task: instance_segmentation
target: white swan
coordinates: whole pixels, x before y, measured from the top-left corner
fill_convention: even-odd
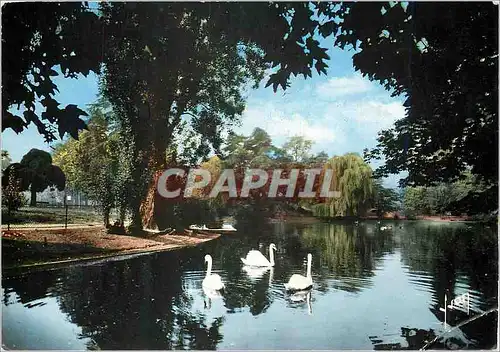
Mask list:
[[[205,262],[208,262],[208,265],[206,275],[202,283],[202,286],[207,289],[214,290],[220,290],[224,288],[224,285],[222,281],[220,276],[217,274],[211,274],[212,264],[212,258],[208,253],[205,257]]]
[[[313,286],[313,284],[311,272],[312,254],[309,253],[307,256],[307,270],[306,277],[296,274],[292,275],[288,283],[284,284],[286,291],[292,291],[305,290]]]
[[[260,251],[256,250],[252,250],[248,252],[246,258],[241,258],[242,263],[247,266],[266,267],[275,266],[274,255],[273,250],[277,250],[275,244],[271,243],[269,246],[269,250],[270,260],[267,259]]]

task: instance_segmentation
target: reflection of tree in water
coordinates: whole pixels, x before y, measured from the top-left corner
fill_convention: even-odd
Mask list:
[[[404,263],[408,265],[411,271],[418,273],[424,272],[432,274],[434,291],[437,296],[435,298],[442,303],[445,292],[450,296],[454,293],[455,285],[459,283],[482,293],[486,299],[479,307],[484,310],[497,302],[498,259],[497,254],[498,243],[496,234],[481,227],[469,228],[462,226],[430,226],[423,224],[416,224],[413,226],[409,226],[401,241],[402,256]]]
[[[222,339],[219,329],[222,324],[222,318],[216,320],[207,327],[204,315],[191,313],[192,297],[182,290],[180,262],[176,255],[142,257],[132,260],[110,263],[100,266],[76,267],[67,270],[58,290],[58,298],[61,310],[67,314],[71,321],[82,328],[82,337],[88,337],[94,341],[88,348],[113,349],[162,349],[181,348],[214,349]],[[39,282],[39,272],[31,283]]]
[[[391,350],[395,349],[402,350],[415,350],[424,348],[428,350],[453,349],[493,349],[496,344],[496,334],[487,338],[484,336],[473,335],[475,339],[470,339],[465,335],[469,335],[471,327],[477,331],[484,330],[484,325],[490,326],[493,320],[496,322],[495,318],[499,312],[495,311],[459,328],[454,329],[449,327],[446,332],[413,328],[401,327],[401,333],[397,339],[390,335],[374,336],[369,337],[373,345],[375,350]],[[401,344],[400,337],[405,338],[406,344]],[[469,325],[469,329],[462,329]]]
[[[18,296],[18,302],[30,307],[33,301],[47,297],[48,294],[55,285],[57,277],[57,271],[41,271],[34,274],[27,274],[16,276],[4,276],[2,279],[2,287],[5,287],[3,301],[5,305],[9,304],[11,293],[15,292]],[[31,275],[35,275],[37,279],[33,280]],[[44,305],[44,303],[39,303],[38,305]]]
[[[469,228],[465,226],[431,226],[424,224],[413,224],[413,226],[407,226],[405,234],[401,237],[401,245],[403,262],[414,272],[413,283],[426,289],[426,280],[422,277],[422,273],[429,274],[431,278],[431,287],[427,287],[432,293],[432,302],[429,309],[440,321],[444,321],[444,313],[438,309],[444,305],[444,294],[448,296],[448,301],[465,292],[456,290],[458,285],[480,293],[471,292],[471,304],[475,309],[486,310],[497,304],[497,291],[498,267],[496,234],[479,227]],[[488,344],[496,339],[496,316],[491,315],[483,320],[483,324],[467,324],[461,328],[466,334],[481,342]],[[447,318],[449,324],[455,325],[466,318],[466,314],[455,311],[450,311]]]
[[[222,341],[222,336],[219,331],[220,328],[223,324],[224,318],[220,317],[215,319],[209,327],[206,326],[202,317],[195,317],[184,321],[184,316],[180,316],[176,324],[177,328],[172,335],[177,337],[171,340],[175,341],[173,348],[178,349],[210,350],[214,350],[217,348],[217,344]]]
[[[322,270],[327,270],[339,279],[354,278],[359,278],[363,279],[373,276],[373,272],[378,262],[384,254],[392,250],[393,244],[391,232],[380,231],[373,236],[367,235],[367,228],[336,224],[316,224],[316,226],[305,228],[301,231],[301,236],[302,246],[309,249],[314,252],[313,258],[318,265],[316,266]],[[355,292],[366,286],[366,282],[362,280],[349,281],[349,286],[344,288]]]
[[[430,341],[436,337],[434,330],[414,329],[402,327],[401,329],[401,333],[399,337],[403,337],[406,341],[406,345],[404,345],[400,342],[395,342],[385,341],[386,337],[370,336],[370,340],[374,346],[374,350],[417,350],[421,348],[429,341]]]

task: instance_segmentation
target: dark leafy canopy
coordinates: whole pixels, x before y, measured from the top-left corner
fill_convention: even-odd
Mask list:
[[[98,72],[102,62],[110,67],[117,64],[116,59],[127,63],[132,59],[148,57],[164,62],[168,59],[168,67],[175,66],[178,70],[183,66],[191,68],[181,82],[174,82],[185,90],[191,89],[199,84],[198,73],[203,60],[189,58],[195,42],[202,43],[202,34],[210,38],[210,46],[205,47],[205,55],[213,55],[210,49],[213,45],[220,52],[221,44],[228,46],[238,45],[241,54],[250,62],[270,65],[275,71],[267,82],[276,91],[280,85],[284,90],[289,84],[290,74],[311,77],[313,68],[320,73],[326,73],[328,54],[312,36],[319,33],[325,38],[336,31],[337,26],[333,20],[318,21],[313,19],[314,13],[318,18],[333,17],[334,13],[330,8],[335,5],[298,3],[218,3],[122,4],[102,5],[107,22],[104,27],[100,18],[82,3],[13,3],[4,5],[2,13],[3,29],[2,43],[3,49],[3,130],[10,128],[19,133],[32,122],[48,142],[56,139],[54,126],[58,127],[59,136],[69,133],[76,138],[78,131],[86,126],[79,116],[86,114],[72,104],[61,110],[53,96],[57,88],[51,78],[57,74],[54,68],[59,65],[66,76],[75,78],[78,73],[86,75],[91,71]],[[105,60],[103,50],[113,46],[113,41],[123,39],[125,43],[143,44],[143,54],[131,49],[123,58],[112,54]],[[207,129],[214,129],[218,120],[213,121],[210,109],[198,111],[199,125]],[[11,114],[8,109],[20,105],[25,105],[24,117]],[[38,98],[46,111],[39,117],[33,109]],[[183,32],[179,25],[188,22],[200,31]],[[150,40],[137,34],[137,25],[149,30]],[[262,78],[257,65],[253,65],[252,76]],[[221,61],[238,59],[235,55],[228,58],[221,56]],[[162,87],[167,87],[173,82],[161,81]],[[166,100],[170,99],[174,91],[165,93]],[[211,100],[220,100],[221,95],[214,95]],[[126,47],[117,47],[122,55]],[[143,70],[147,70],[147,66],[138,66]],[[149,12],[149,17],[139,16]]]
[[[101,27],[97,15],[89,11],[83,3],[75,2],[56,3],[52,2],[16,2],[2,5],[2,130],[10,128],[19,133],[33,123],[48,143],[57,139],[55,126],[61,139],[67,132],[76,139],[79,131],[86,127],[80,116],[87,114],[75,105],[70,104],[63,108],[54,98],[57,88],[52,79],[59,74],[54,70],[58,66],[65,77],[76,78],[78,74],[88,75],[91,70],[98,73],[102,59],[102,42]],[[9,112],[10,108],[22,106],[24,111],[22,116]],[[37,102],[41,103],[44,110],[41,115],[35,112],[35,106]]]
[[[380,176],[407,170],[410,175],[401,183],[409,185],[426,185],[435,182],[456,180],[469,166],[474,173],[491,182],[497,183],[498,165],[498,7],[491,2],[460,3],[410,2],[405,9],[401,2],[391,7],[384,3],[384,11],[380,11],[381,3],[345,4],[349,11],[344,17],[343,32],[337,39],[338,46],[355,45],[359,51],[353,58],[355,68],[372,79],[379,81],[396,94],[406,94],[407,115],[395,123],[394,127],[380,133],[377,147],[366,155],[369,159],[385,157],[386,163],[375,172]]]

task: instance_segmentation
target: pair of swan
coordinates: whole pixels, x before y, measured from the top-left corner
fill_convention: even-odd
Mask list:
[[[216,291],[222,290],[224,288],[224,284],[221,278],[218,274],[212,274],[212,258],[208,253],[204,259],[208,263],[206,275],[202,283],[202,287],[213,296],[216,296]],[[259,251],[253,250],[249,252],[246,259],[241,258],[244,264],[250,267],[270,267],[274,266],[274,258],[272,250],[276,248],[274,244],[270,244],[270,261],[267,260]]]
[[[271,243],[269,246],[269,261],[260,251],[254,250],[249,251],[246,258],[240,258],[244,265],[254,267],[274,267],[275,265],[274,254],[273,250],[277,250],[275,244]],[[284,284],[286,291],[292,291],[305,290],[312,287],[313,283],[312,280],[311,269],[312,259],[312,255],[309,253],[307,256],[307,269],[306,276],[295,274],[290,278],[288,283]]]

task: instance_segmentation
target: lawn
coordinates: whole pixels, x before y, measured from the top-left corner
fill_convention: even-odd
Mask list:
[[[10,223],[15,225],[30,224],[64,224],[66,212],[65,208],[60,207],[25,207],[13,213]],[[94,209],[90,207],[86,208],[68,207],[68,224],[82,224],[102,222],[102,216]],[[2,207],[2,224],[7,224],[8,218],[7,209]]]

